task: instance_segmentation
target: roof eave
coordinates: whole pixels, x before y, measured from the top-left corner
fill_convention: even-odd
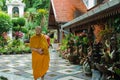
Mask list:
[[[104,4],[97,7],[92,10],[89,11],[81,16],[78,17],[65,24],[60,27],[63,28],[69,28],[70,25],[71,27],[71,25],[84,20],[88,18],[93,16],[94,15],[99,14],[99,13],[104,11],[108,9],[117,5],[120,5],[120,0],[111,0],[113,1],[109,1],[105,3]]]

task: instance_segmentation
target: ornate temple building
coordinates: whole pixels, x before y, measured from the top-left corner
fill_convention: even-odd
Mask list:
[[[23,17],[24,13],[24,9],[25,5],[22,1],[23,0],[6,0],[7,9],[8,13],[11,17]]]

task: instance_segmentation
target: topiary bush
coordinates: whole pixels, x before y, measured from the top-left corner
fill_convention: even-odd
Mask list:
[[[23,26],[24,26],[26,21],[25,22],[25,18],[18,18],[17,21],[18,25]]]
[[[12,22],[8,14],[4,13],[5,12],[0,11],[0,34],[2,34],[4,32],[10,31],[9,30],[12,26]]]
[[[26,33],[28,32],[28,29],[26,27],[22,27],[21,30],[21,32]]]
[[[13,18],[15,19],[12,19],[12,22],[13,26],[18,26],[18,23],[17,18]]]
[[[26,22],[25,19],[26,18],[14,18],[16,19],[12,19],[12,23],[14,27],[19,26],[24,26]]]

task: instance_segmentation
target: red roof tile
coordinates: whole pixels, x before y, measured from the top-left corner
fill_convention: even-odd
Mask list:
[[[80,13],[84,13],[88,10],[87,9],[82,1],[83,0],[51,0],[52,5],[55,18],[56,21],[59,22],[67,22],[73,19],[74,19],[74,13],[76,9],[80,11]]]

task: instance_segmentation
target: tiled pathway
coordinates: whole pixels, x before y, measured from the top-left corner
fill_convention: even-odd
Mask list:
[[[21,55],[1,55],[0,58],[0,76],[2,75],[9,78],[9,80],[33,80],[32,72],[31,67],[31,54],[23,54]],[[50,50],[50,59],[51,57],[50,65],[49,69],[45,77],[45,80],[90,80],[90,78],[85,76],[82,72],[81,67],[78,65],[71,65],[67,60],[63,59],[57,55],[59,54],[55,52],[56,51]]]

